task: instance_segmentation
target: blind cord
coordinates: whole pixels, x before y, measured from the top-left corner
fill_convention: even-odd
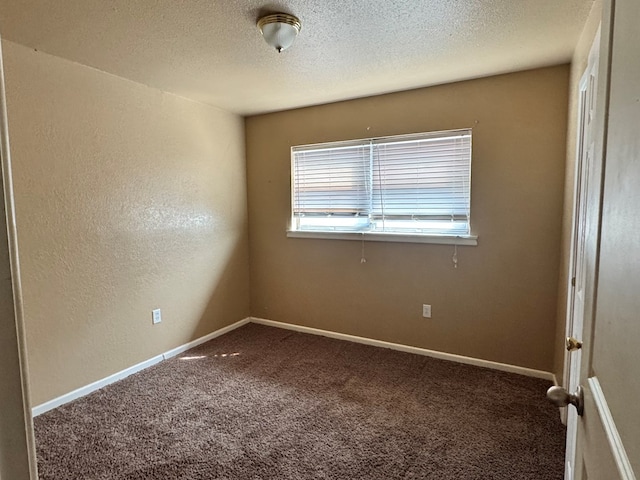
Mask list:
[[[361,258],[360,263],[362,264],[366,263],[365,252],[365,242],[364,233],[362,234],[361,247]]]
[[[455,244],[454,247],[454,252],[452,258],[453,265],[457,270],[458,266],[457,247],[457,244]]]

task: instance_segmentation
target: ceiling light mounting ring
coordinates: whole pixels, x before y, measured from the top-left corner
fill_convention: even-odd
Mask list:
[[[257,25],[261,32],[267,44],[275,48],[279,53],[291,46],[301,29],[301,23],[299,19],[292,15],[284,13],[275,13],[263,17],[258,20]]]

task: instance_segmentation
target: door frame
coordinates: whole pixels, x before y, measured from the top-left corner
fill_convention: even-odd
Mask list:
[[[9,480],[38,480],[37,462],[30,400],[25,331],[24,324],[14,200],[12,178],[5,90],[2,45],[0,38],[0,156],[2,183],[0,187],[1,192],[0,220],[4,221],[5,229],[0,232],[0,271],[2,275],[0,279],[0,330],[2,334],[0,345],[2,349],[0,367],[0,379],[4,389],[0,393],[0,409],[3,413],[0,417],[0,478]]]
[[[587,65],[580,79],[578,91],[578,101],[576,145],[573,191],[572,219],[570,253],[567,283],[567,300],[565,320],[565,337],[571,336],[572,332],[574,313],[575,293],[576,255],[578,238],[580,195],[583,193],[579,191],[583,172],[583,140],[585,127],[583,119],[585,104],[586,89],[591,71],[595,70],[596,77],[599,70],[595,67],[599,64],[599,50],[601,34],[601,26],[599,26],[590,48]],[[569,388],[571,357],[570,353],[564,349],[563,387]],[[566,409],[561,412],[566,413]]]
[[[574,337],[581,341],[590,335],[584,332],[586,305],[576,310],[577,295],[578,277],[578,266],[584,275],[592,275],[583,279],[587,283],[594,284],[596,272],[585,268],[590,259],[585,257],[586,239],[581,240],[581,228],[588,219],[589,215],[585,210],[590,192],[592,178],[589,163],[598,160],[587,156],[590,142],[595,142],[595,138],[591,138],[596,132],[594,126],[597,95],[598,76],[600,55],[601,25],[599,25],[590,48],[587,65],[581,76],[577,93],[578,101],[574,183],[573,190],[572,223],[569,265],[567,283],[567,302],[565,330],[565,337]],[[577,454],[577,441],[578,419],[576,412],[568,409],[561,409],[561,417],[567,428],[565,456],[565,480],[573,480],[576,476],[575,469]],[[570,352],[564,349],[563,387],[572,393],[580,382],[581,351]],[[582,314],[582,318],[576,318],[576,311],[578,315]],[[578,258],[578,252],[582,252],[582,257]],[[586,304],[587,298],[582,299]]]

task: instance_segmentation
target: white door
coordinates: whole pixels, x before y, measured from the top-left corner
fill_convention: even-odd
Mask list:
[[[586,275],[595,275],[594,271],[588,269],[586,254],[587,228],[587,206],[590,200],[599,195],[600,179],[593,176],[595,168],[594,162],[602,157],[595,157],[595,142],[596,136],[595,119],[600,40],[600,31],[598,31],[590,51],[587,67],[582,77],[579,88],[579,107],[575,190],[574,219],[570,267],[570,279],[567,312],[567,321],[566,338],[582,341],[587,286],[594,279],[588,279]],[[576,442],[578,415],[575,409],[566,410],[567,438],[565,465],[565,480],[573,480],[576,451]],[[565,353],[564,386],[569,392],[575,392],[580,382],[580,368],[582,357],[581,346],[570,348],[569,343],[566,347],[571,349]]]
[[[584,322],[579,381],[584,390],[584,415],[577,420],[577,440],[573,475],[580,480],[633,480],[640,469],[640,340],[640,190],[640,33],[640,2],[636,0],[605,0],[603,7],[598,94],[594,124],[596,134],[589,177],[602,186],[587,195],[584,213]]]

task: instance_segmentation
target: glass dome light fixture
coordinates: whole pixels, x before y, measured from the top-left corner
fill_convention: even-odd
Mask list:
[[[258,20],[257,25],[261,32],[267,44],[276,49],[279,53],[291,46],[301,29],[301,23],[299,19],[292,15],[284,13],[276,13],[262,17]]]

